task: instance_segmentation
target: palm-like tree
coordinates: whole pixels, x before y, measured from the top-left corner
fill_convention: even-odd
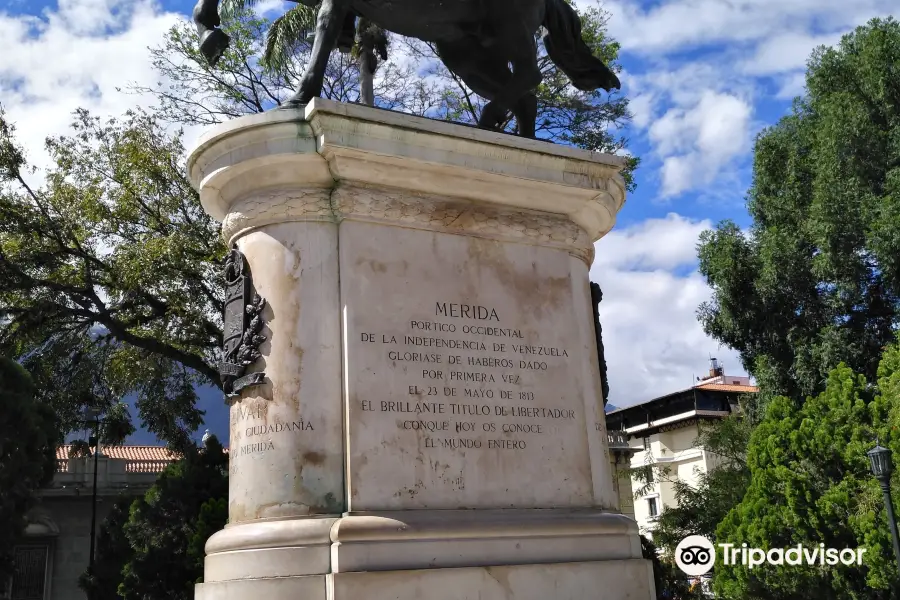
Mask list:
[[[299,46],[313,35],[317,16],[318,0],[303,0],[309,4],[299,3],[273,22],[267,34],[263,61],[267,67],[278,70],[284,67],[293,57]],[[379,58],[382,62],[387,60],[389,39],[385,30],[364,18],[355,19],[355,34],[351,39],[343,35],[338,47],[342,52],[349,53],[357,60],[360,74],[360,103],[374,106],[374,74],[379,64]],[[222,0],[222,16],[228,16],[253,5],[258,0]]]

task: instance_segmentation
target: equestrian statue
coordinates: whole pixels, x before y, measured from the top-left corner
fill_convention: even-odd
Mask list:
[[[473,91],[488,101],[477,123],[480,128],[499,130],[510,112],[515,116],[520,136],[534,138],[538,103],[534,91],[543,79],[538,65],[535,33],[541,25],[545,30],[543,40],[548,56],[565,74],[576,88],[583,91],[620,89],[618,77],[593,54],[581,36],[581,22],[576,12],[563,0],[293,0],[311,7],[319,6],[310,61],[295,94],[281,108],[299,108],[320,95],[330,53],[337,47],[345,48],[352,44],[356,19],[362,17],[388,31],[433,43],[442,62]],[[229,44],[228,36],[220,29],[219,0],[199,0],[192,14],[200,37],[201,51],[211,65],[215,65]]]

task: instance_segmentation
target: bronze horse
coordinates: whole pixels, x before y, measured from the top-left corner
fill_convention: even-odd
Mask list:
[[[546,31],[543,40],[550,59],[565,73],[576,88],[586,91],[620,89],[620,83],[615,74],[600,60],[593,55],[581,35],[581,22],[576,12],[563,0],[321,0],[310,61],[301,79],[298,91],[283,107],[290,108],[305,106],[312,98],[320,96],[329,55],[337,46],[346,47],[351,40],[356,18],[363,17],[388,31],[433,43],[443,63],[477,94],[488,100],[478,121],[479,128],[498,129],[511,111],[515,116],[520,136],[534,138],[537,103],[534,91],[542,80],[534,34],[542,25]],[[213,66],[227,47],[228,38],[220,29],[219,0],[199,0],[193,14],[204,56]],[[319,4],[318,0],[293,0],[312,7]]]

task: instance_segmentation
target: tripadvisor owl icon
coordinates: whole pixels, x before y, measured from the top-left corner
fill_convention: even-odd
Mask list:
[[[690,576],[703,576],[711,570],[715,561],[715,547],[708,539],[702,536],[692,535],[682,540],[675,549],[675,561],[677,566],[686,574]]]

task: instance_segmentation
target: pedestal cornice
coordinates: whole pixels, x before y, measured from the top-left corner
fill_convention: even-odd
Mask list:
[[[261,226],[284,221],[316,220],[339,221],[346,219],[388,222],[400,226],[493,238],[562,248],[590,263],[593,257],[593,243],[611,229],[625,198],[622,158],[373,108],[316,99],[302,111],[276,111],[245,117],[221,125],[202,137],[188,160],[188,171],[206,210],[223,224],[223,236],[229,241],[243,233]]]

